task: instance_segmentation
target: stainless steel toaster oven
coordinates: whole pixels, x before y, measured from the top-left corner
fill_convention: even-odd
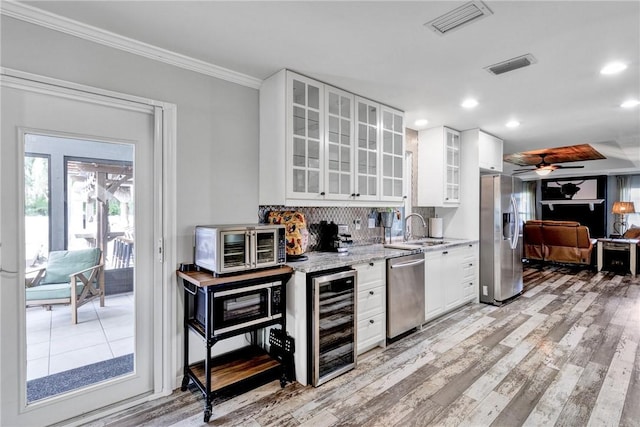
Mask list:
[[[241,224],[237,225],[201,225],[195,227],[195,247],[194,262],[197,266],[218,275],[245,271],[282,265],[286,260],[286,246],[285,229],[284,225],[262,224]]]

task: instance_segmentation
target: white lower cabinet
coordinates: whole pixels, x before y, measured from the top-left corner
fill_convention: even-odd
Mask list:
[[[429,321],[443,314],[474,300],[477,292],[477,263],[478,257],[476,244],[467,245],[426,252],[425,256],[425,320]]]
[[[386,268],[385,260],[380,260],[374,262],[359,264],[352,266],[357,270],[358,276],[357,323],[357,354],[359,355],[377,346],[385,347],[386,339]]]

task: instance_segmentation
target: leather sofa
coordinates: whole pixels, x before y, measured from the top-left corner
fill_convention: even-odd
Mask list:
[[[588,227],[582,225],[578,222],[572,221],[530,220],[525,223],[523,230],[524,258],[531,260],[548,261],[562,263],[591,265],[594,243],[598,240],[590,238]]]

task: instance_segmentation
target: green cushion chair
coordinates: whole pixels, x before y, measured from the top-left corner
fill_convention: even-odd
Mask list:
[[[77,325],[77,309],[82,305],[96,298],[100,298],[100,306],[104,308],[104,269],[101,260],[101,250],[96,248],[68,251],[53,251],[49,253],[47,267],[29,272],[26,276],[26,306],[41,305],[50,310],[52,304],[71,304],[72,323]],[[75,289],[73,299],[71,289]]]

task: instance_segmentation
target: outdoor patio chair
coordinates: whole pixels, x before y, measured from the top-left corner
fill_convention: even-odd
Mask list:
[[[52,304],[71,304],[72,323],[77,325],[77,309],[82,305],[96,298],[100,297],[100,306],[104,308],[104,270],[101,261],[101,251],[98,247],[80,250],[64,251],[53,251],[49,253],[48,263],[46,267],[26,273],[26,306],[42,305],[49,311]],[[71,289],[75,289],[75,294],[73,298]]]

